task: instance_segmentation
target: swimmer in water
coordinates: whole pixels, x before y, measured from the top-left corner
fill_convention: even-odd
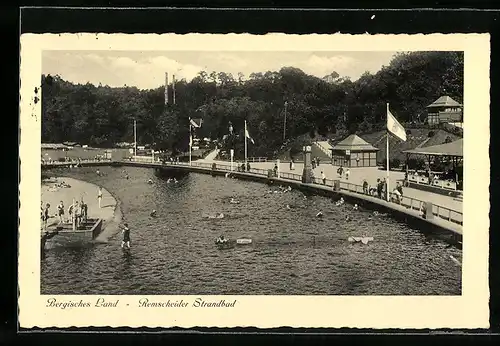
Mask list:
[[[233,198],[231,198],[230,203],[235,204],[239,204],[239,201]]]
[[[345,220],[348,221],[350,221],[351,220],[349,216],[347,214]]]
[[[227,242],[228,240],[222,235],[221,235],[216,239],[216,243],[221,244],[223,244]]]
[[[157,216],[156,211],[154,208],[150,214],[151,217],[156,217]]]
[[[344,200],[342,196],[335,204],[336,206],[340,206],[340,205],[344,204]]]
[[[225,215],[222,213],[221,213],[217,215],[217,218],[222,219],[220,218],[224,218]]]
[[[356,203],[353,208],[353,210],[357,211],[358,210],[358,206]]]
[[[323,217],[323,213],[321,211],[317,213],[316,216],[317,217],[321,217],[319,218]]]
[[[152,184],[153,183],[152,179],[149,179],[148,182],[148,184]]]
[[[289,204],[287,204],[286,207],[288,210],[291,210],[291,208]]]

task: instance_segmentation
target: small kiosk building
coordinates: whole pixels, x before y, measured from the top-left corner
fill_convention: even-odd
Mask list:
[[[332,163],[334,166],[357,167],[377,167],[377,153],[379,150],[355,134],[352,134],[332,147]]]

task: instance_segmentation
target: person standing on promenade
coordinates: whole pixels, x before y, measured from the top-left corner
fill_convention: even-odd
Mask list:
[[[377,194],[378,198],[382,198],[382,190],[383,186],[381,181],[379,180],[381,179],[377,179]]]
[[[350,179],[349,178],[350,172],[349,168],[347,168],[345,173],[346,177],[346,180]]]
[[[101,204],[103,193],[102,194],[102,189],[103,188],[99,187],[98,192],[98,197],[97,195],[99,206],[100,209],[102,207]]]
[[[130,230],[127,223],[125,223],[123,228],[122,230],[122,234],[123,238],[122,241],[121,246],[123,249],[126,244],[129,249],[130,247]]]
[[[321,171],[321,178],[324,186],[325,184],[326,186],[326,177],[323,171]]]

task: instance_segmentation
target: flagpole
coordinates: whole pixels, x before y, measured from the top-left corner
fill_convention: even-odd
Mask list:
[[[191,167],[192,157],[192,131],[191,118],[189,118],[189,151],[189,164]]]
[[[245,170],[247,166],[247,124],[245,119],[245,147],[244,146],[245,150]]]
[[[389,131],[387,127],[387,121],[389,114],[389,103],[387,103],[387,107],[386,118],[387,116],[386,123],[386,170],[387,170],[386,187],[387,201],[390,201],[390,197],[389,176]]]
[[[136,119],[134,119],[134,156],[137,156],[137,134],[136,123]]]

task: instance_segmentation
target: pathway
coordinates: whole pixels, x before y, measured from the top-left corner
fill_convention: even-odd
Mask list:
[[[451,209],[462,213],[463,207],[462,200],[454,199],[453,197],[406,187],[403,190],[405,196],[416,199],[431,202],[436,205]],[[361,167],[359,168],[351,168],[348,181],[344,174],[340,181],[352,183],[358,185],[362,185],[365,178],[370,186],[375,186],[377,179],[381,179],[386,178],[387,172],[376,167]],[[321,164],[313,170],[315,177],[320,178],[322,170],[327,178],[333,180],[338,178],[337,170],[339,166],[334,166],[330,164]],[[280,172],[287,172],[302,175],[303,163],[296,163],[293,171],[290,170],[289,163],[280,163]],[[404,172],[396,171],[390,171],[389,175],[390,191],[395,187],[395,182],[404,180]],[[251,168],[266,169],[272,169],[276,162],[256,162],[251,164]],[[222,164],[229,164],[225,161],[212,161]]]

